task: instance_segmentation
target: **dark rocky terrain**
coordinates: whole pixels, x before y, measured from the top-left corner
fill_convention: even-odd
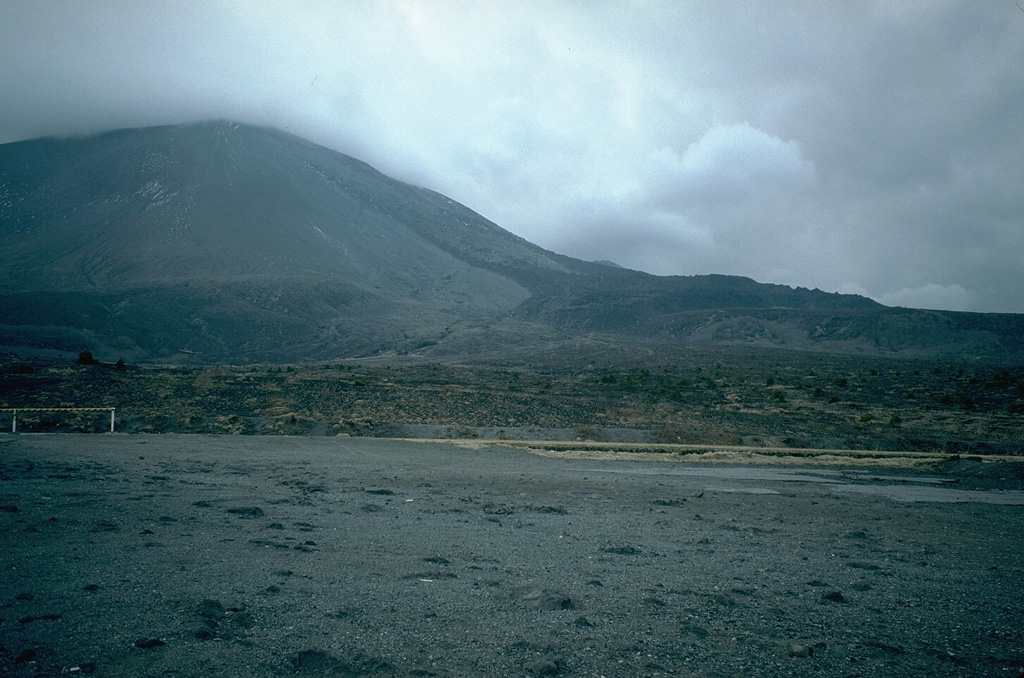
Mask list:
[[[1024,668],[1024,510],[1024,490],[978,487],[958,464],[921,472],[827,467],[767,468],[541,457],[501,446],[472,447],[361,438],[0,434],[0,675],[13,677],[88,675],[131,678],[154,675],[405,677],[442,676],[702,676],[1017,677]]]
[[[0,361],[0,407],[116,407],[117,431],[130,432],[507,439],[538,439],[818,449],[890,450],[963,454],[1024,454],[1024,365],[901,359],[731,348],[678,349],[675,353],[653,353],[578,346],[574,352],[534,353],[501,363],[477,362],[348,361],[322,365],[214,367],[163,367],[101,364],[83,365],[70,361]],[[109,426],[109,414],[22,413],[18,415],[20,431],[105,431]],[[0,426],[10,430],[10,414],[0,415]]]
[[[372,356],[418,356],[432,359],[549,350],[577,341],[777,347],[820,352],[990,358],[1024,354],[1024,316],[945,313],[883,308],[867,298],[765,284],[734,276],[654,276],[609,265],[574,260],[536,247],[440,194],[391,179],[358,160],[274,130],[221,122],[119,131],[84,139],[44,139],[0,145],[0,233],[5,247],[0,262],[0,348],[24,355],[73,356],[84,349],[107,361],[208,364],[292,363]]]

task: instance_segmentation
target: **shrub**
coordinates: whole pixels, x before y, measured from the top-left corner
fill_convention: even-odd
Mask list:
[[[99,363],[99,362],[93,355],[90,351],[83,351],[79,353],[77,363],[83,365],[95,365]]]

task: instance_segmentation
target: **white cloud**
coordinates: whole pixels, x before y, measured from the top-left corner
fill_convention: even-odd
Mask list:
[[[793,141],[785,142],[747,124],[713,126],[697,141],[689,145],[681,155],[666,146],[655,157],[653,182],[658,186],[660,200],[678,205],[682,208],[755,199],[761,196],[811,188],[816,180],[814,164],[803,158],[798,144]]]
[[[877,300],[888,306],[895,306],[937,310],[968,311],[972,310],[972,299],[973,295],[958,284],[942,285],[935,283],[929,283],[925,285],[913,288],[904,288],[894,292],[880,295]]]

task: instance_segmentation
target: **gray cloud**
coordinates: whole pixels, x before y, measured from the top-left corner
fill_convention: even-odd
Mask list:
[[[388,173],[448,194],[523,237],[560,252],[665,274],[734,273],[769,282],[865,293],[885,303],[964,310],[1024,312],[1024,83],[1024,14],[1011,2],[734,3],[522,2],[396,0],[392,2],[113,1],[37,2],[14,0],[0,6],[0,141],[220,117],[277,126],[362,158]]]

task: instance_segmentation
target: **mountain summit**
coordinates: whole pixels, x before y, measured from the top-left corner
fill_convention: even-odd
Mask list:
[[[760,284],[745,278],[725,276],[661,277],[557,255],[523,240],[441,194],[389,178],[361,161],[276,130],[222,121],[117,131],[82,139],[42,139],[0,145],[0,229],[5,257],[0,258],[0,344],[12,350],[91,350],[100,355],[150,361],[281,362],[409,352],[447,354],[570,339],[585,333],[673,341],[693,339],[713,319],[776,315],[784,325],[788,312],[824,316],[882,308],[863,297]],[[751,330],[734,327],[747,341]]]

